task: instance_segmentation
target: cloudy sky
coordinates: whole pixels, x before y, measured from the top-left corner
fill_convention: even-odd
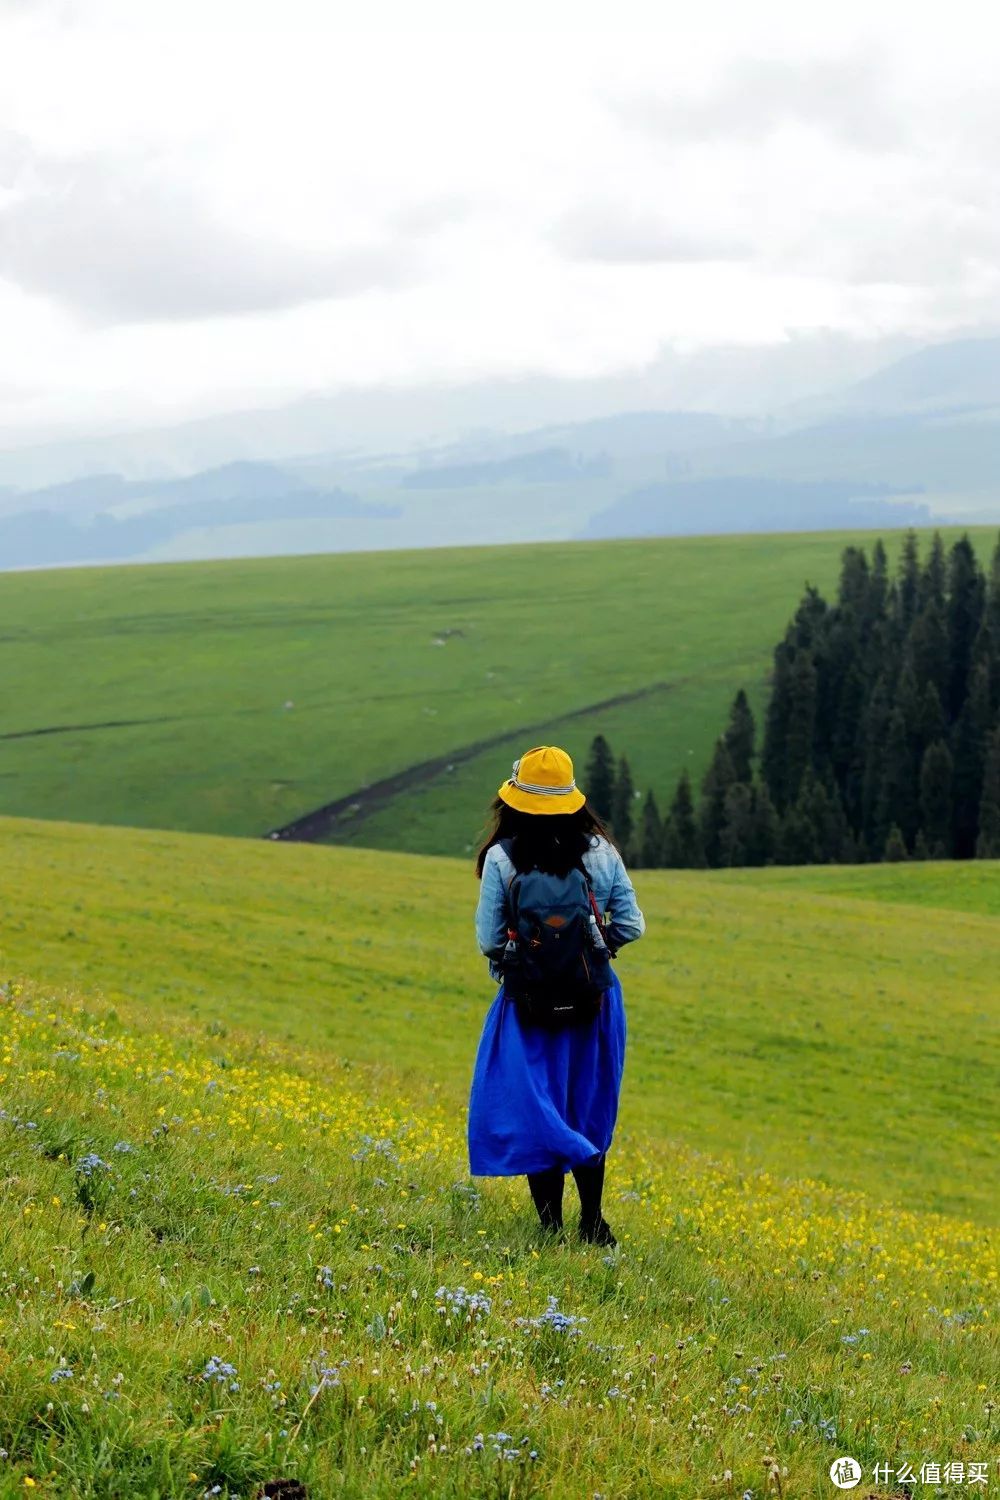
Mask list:
[[[640,371],[666,354],[803,341],[867,348],[1000,329],[1000,23],[991,4],[783,3],[506,0],[502,7],[318,0],[0,0],[0,429],[6,437],[195,414],[321,390],[544,374],[581,377]],[[473,23],[475,14],[503,17],[503,30]]]

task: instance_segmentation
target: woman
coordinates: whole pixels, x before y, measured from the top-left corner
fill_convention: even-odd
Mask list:
[[[612,954],[644,933],[646,924],[620,853],[575,781],[570,755],[556,746],[539,746],[522,755],[493,801],[493,829],[477,856],[476,871],[481,883],[476,919],[476,938],[500,987],[484,1021],[471,1088],[468,1127],[470,1170],[473,1175],[525,1175],[543,1228],[560,1233],[565,1173],[572,1170],[581,1197],[580,1236],[583,1241],[613,1246],[617,1242],[602,1212],[605,1159],[615,1125],[624,1059],[626,1025],[621,986],[614,972],[596,1019],[552,1030],[524,1022],[504,989],[499,961],[505,947],[510,911],[507,888],[517,871],[536,868],[561,877],[580,862],[590,875],[598,910],[611,916],[603,935]],[[499,843],[510,838],[509,853]]]

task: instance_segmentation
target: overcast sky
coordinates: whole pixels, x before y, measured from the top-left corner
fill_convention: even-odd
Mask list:
[[[925,339],[1000,327],[1000,26],[992,4],[760,4],[507,1],[501,6],[288,0],[0,0],[0,428],[6,433],[165,419],[337,387],[544,373],[583,376],[640,370],[665,350],[822,339]],[[504,20],[504,30],[477,28],[467,16],[488,11]],[[363,9],[368,30],[349,24]]]

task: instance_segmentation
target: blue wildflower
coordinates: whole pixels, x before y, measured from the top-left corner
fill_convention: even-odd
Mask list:
[[[492,1309],[492,1299],[484,1292],[469,1292],[463,1285],[451,1290],[441,1285],[435,1294],[436,1300],[440,1304],[439,1311],[465,1311],[471,1316],[488,1315]]]
[[[111,1171],[111,1166],[96,1153],[88,1152],[75,1163],[75,1171],[85,1178],[89,1178],[99,1171]]]
[[[585,1317],[563,1313],[558,1308],[558,1299],[551,1294],[547,1299],[547,1306],[544,1312],[536,1318],[519,1318],[515,1320],[516,1326],[540,1328],[549,1328],[558,1332],[563,1332],[570,1336],[578,1336],[581,1331],[580,1325],[589,1320]]]
[[[213,1355],[208,1360],[200,1378],[207,1382],[227,1383],[230,1391],[237,1392],[240,1388],[238,1381],[238,1371],[233,1365],[224,1361]]]

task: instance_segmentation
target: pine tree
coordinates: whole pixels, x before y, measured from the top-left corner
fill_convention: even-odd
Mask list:
[[[1000,707],[1000,635],[995,633],[989,610],[984,609],[983,619],[973,647],[970,675],[974,677],[977,670],[985,668],[987,677],[991,711],[996,712]]]
[[[966,533],[952,548],[949,557],[949,594],[947,607],[950,677],[948,708],[951,721],[957,721],[966,698],[973,648],[982,623],[985,598],[985,582],[970,540]]]
[[[931,859],[949,858],[952,833],[952,792],[953,764],[951,755],[946,744],[939,739],[925,751],[921,769],[920,790],[923,832]]]
[[[880,850],[885,831],[883,827],[881,837],[876,837],[877,814],[884,769],[884,747],[889,725],[890,709],[887,683],[884,674],[878,677],[866,707],[863,726],[864,750],[864,765],[862,791],[862,816],[858,832],[863,834],[870,848]]]
[[[867,605],[867,615],[869,620],[882,619],[888,599],[888,560],[883,541],[878,537],[873,548],[873,559]]]
[[[811,831],[813,854],[810,862],[825,863],[842,861],[849,845],[853,848],[840,797],[834,783],[824,784],[811,769],[805,775],[796,805],[803,826],[808,825]]]
[[[914,621],[907,640],[906,651],[917,680],[923,683],[933,683],[946,713],[950,704],[950,647],[944,609],[938,601],[932,600],[920,612]]]
[[[1000,724],[989,738],[978,819],[979,829],[976,850],[977,857],[983,859],[1000,859]]]
[[[995,637],[1000,640],[1000,535],[992,555],[987,588],[987,613]]]
[[[947,727],[938,691],[932,682],[927,682],[921,697],[918,721],[918,735],[922,753],[935,740],[944,739]]]
[[[933,602],[943,609],[947,574],[947,567],[943,542],[940,533],[936,531],[933,538],[930,554],[921,576],[921,602],[923,607]]]
[[[623,852],[630,846],[633,830],[633,813],[634,785],[627,757],[623,755],[619,760],[615,782],[611,816],[612,826],[616,840]]]
[[[812,820],[800,797],[788,810],[780,822],[776,848],[776,862],[783,865],[804,865],[818,863],[821,857]]]
[[[705,862],[699,836],[689,775],[685,769],[679,780],[664,827],[663,864],[672,868],[702,868]]]
[[[794,616],[791,629],[791,639],[796,648],[802,650],[813,650],[828,624],[829,607],[815,586],[808,585]]]
[[[907,659],[903,664],[896,683],[894,706],[902,715],[907,736],[914,741],[919,734],[920,728],[922,693],[911,664]]]
[[[990,699],[990,679],[988,667],[984,664],[975,671],[952,737],[953,761],[953,853],[956,858],[970,858],[975,855],[978,832],[979,806],[982,794],[983,777],[992,718]]]
[[[726,791],[724,802],[722,827],[719,836],[719,863],[721,867],[741,867],[750,863],[749,855],[751,847],[753,812],[753,791],[748,783],[736,781]]]
[[[790,630],[776,648],[770,684],[771,690],[766,712],[761,762],[761,772],[775,807],[781,811],[785,806],[787,786],[786,743],[790,703],[791,666],[794,655],[794,647],[790,642]]]
[[[719,867],[722,862],[721,838],[725,823],[726,796],[735,779],[732,761],[723,738],[717,742],[712,760],[702,783],[699,816],[699,831],[701,846],[709,868]]]
[[[1000,539],[998,539],[992,558],[986,590],[986,601],[984,611],[984,629],[987,633],[985,651],[990,663],[991,695],[994,711],[1000,710]]]
[[[747,854],[747,863],[752,866],[764,866],[773,863],[776,855],[779,830],[778,817],[766,785],[762,780],[753,785],[749,842]]]
[[[865,764],[863,723],[866,694],[865,680],[857,658],[851,660],[843,680],[836,710],[831,743],[831,762],[834,774],[841,791],[846,814],[853,828],[862,825],[862,800]]]
[[[901,611],[899,603],[899,592],[897,580],[891,580],[888,587],[886,602],[887,619],[891,622],[893,638],[897,645],[901,643],[905,637],[905,630],[901,622]]]
[[[755,748],[755,721],[745,691],[741,688],[736,695],[731,706],[729,722],[723,738],[732,762],[734,775],[737,782],[750,784],[753,774],[752,765]]]
[[[905,661],[897,681],[894,706],[901,716],[904,730],[906,748],[908,787],[914,803],[914,826],[911,831],[904,826],[903,831],[910,843],[915,835],[917,818],[916,807],[920,760],[925,747],[922,736],[922,693],[909,663]]]
[[[790,670],[788,718],[785,747],[785,794],[789,801],[797,797],[805,772],[813,765],[813,746],[816,723],[817,675],[812,655],[809,651],[802,650],[797,653]]]
[[[831,776],[823,788],[825,799],[825,814],[819,827],[827,860],[833,862],[855,862],[856,849],[854,836],[837,785]]]
[[[886,741],[882,749],[882,770],[873,828],[875,849],[885,842],[892,827],[897,827],[909,847],[915,837],[920,819],[917,780],[917,767],[903,715],[897,706],[890,714]]]
[[[907,534],[904,542],[898,581],[898,596],[900,623],[904,633],[908,630],[916,614],[920,591],[919,543],[916,532],[911,529]]]
[[[776,808],[782,811],[797,793],[802,768],[811,761],[816,720],[816,687],[814,674],[810,692],[808,663],[799,657],[810,657],[811,649],[827,628],[828,609],[817,590],[809,586],[783,639],[775,649],[771,694],[766,714],[761,762],[761,770]],[[799,768],[798,773],[789,773],[792,763]],[[792,740],[792,755],[788,752],[790,735]]]
[[[644,868],[653,868],[660,864],[662,856],[663,826],[653,791],[649,789],[643,806],[639,847],[639,861]]]
[[[903,861],[908,858],[907,847],[900,829],[897,825],[893,824],[890,829],[885,846],[884,859],[888,862],[896,862]]]
[[[608,741],[599,732],[592,741],[587,765],[585,782],[588,801],[602,822],[610,823],[612,819],[615,793],[614,762]]]
[[[841,570],[838,591],[838,604],[843,608],[852,608],[859,618],[864,618],[867,610],[871,577],[866,555],[862,547],[851,545],[844,549],[841,555]]]

